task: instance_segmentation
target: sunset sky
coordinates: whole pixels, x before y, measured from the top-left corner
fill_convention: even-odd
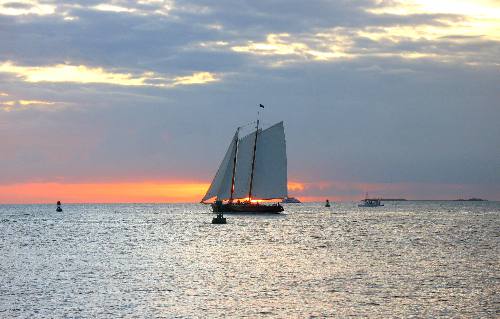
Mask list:
[[[500,0],[342,0],[338,1],[250,0],[187,1],[0,0],[0,203],[105,202],[198,202],[205,192],[237,126],[254,121],[259,103],[264,104],[263,121],[268,124],[284,120],[287,141],[289,193],[305,200],[359,200],[368,192],[373,196],[415,199],[449,199],[477,197],[500,201]]]

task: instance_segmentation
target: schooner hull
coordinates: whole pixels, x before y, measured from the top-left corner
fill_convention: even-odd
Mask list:
[[[277,214],[283,212],[284,208],[280,204],[268,205],[254,204],[244,203],[236,204],[238,203],[233,203],[219,204],[215,203],[211,205],[214,213],[272,213]]]

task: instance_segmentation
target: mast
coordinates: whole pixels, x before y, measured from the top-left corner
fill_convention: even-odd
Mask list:
[[[230,197],[229,202],[232,202],[233,198],[234,190],[235,179],[236,163],[237,159],[238,141],[238,137],[239,129],[240,129],[238,126],[235,137],[236,141],[234,156],[233,163],[232,177],[231,184]]]
[[[250,179],[249,196],[248,194],[249,200],[250,201],[251,201],[252,195],[252,187],[254,174],[255,162],[256,149],[257,145],[258,127],[259,123],[259,119],[257,119],[256,129],[254,146],[253,151],[252,166]]]

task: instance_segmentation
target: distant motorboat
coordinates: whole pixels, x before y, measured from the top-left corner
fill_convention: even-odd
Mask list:
[[[285,197],[282,201],[282,203],[300,203],[302,202],[298,199],[294,197]]]
[[[375,207],[384,206],[384,204],[382,204],[380,199],[372,198],[373,199],[367,198],[366,198],[361,202],[363,203],[358,204],[358,207]]]

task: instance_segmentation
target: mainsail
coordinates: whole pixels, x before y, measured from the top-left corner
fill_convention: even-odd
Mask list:
[[[286,147],[283,122],[280,122],[264,130],[259,129],[256,136],[256,130],[240,139],[236,143],[238,131],[233,139],[207,193],[202,201],[215,197],[219,200],[227,200],[231,198],[231,192],[233,173],[234,158],[236,155],[236,167],[234,171],[234,191],[232,199],[241,199],[249,197],[251,187],[251,195],[253,199],[274,199],[287,197],[287,170]],[[255,154],[255,160],[252,173],[252,163],[254,159]]]
[[[287,169],[286,146],[283,122],[279,122],[258,134],[255,162],[254,174],[252,188],[252,197],[259,199],[266,199],[283,198],[288,196],[287,191]]]

